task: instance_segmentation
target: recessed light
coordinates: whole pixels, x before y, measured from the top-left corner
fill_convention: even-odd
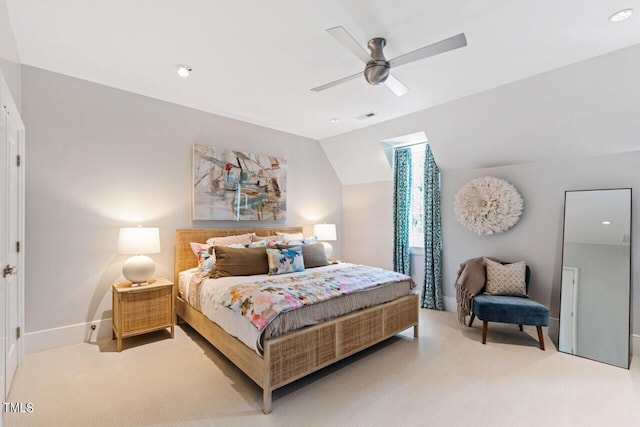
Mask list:
[[[340,120],[337,118],[333,118],[329,121],[331,121],[331,123],[338,123]]]
[[[605,220],[603,221],[602,222],[603,225],[608,225],[612,224],[612,222],[607,220]]]
[[[608,19],[612,22],[619,22],[624,20],[628,18],[632,15],[634,9],[630,8],[628,8],[616,12],[609,17]]]
[[[184,78],[189,76],[192,70],[192,68],[190,66],[182,64],[181,64],[177,66],[177,75]]]

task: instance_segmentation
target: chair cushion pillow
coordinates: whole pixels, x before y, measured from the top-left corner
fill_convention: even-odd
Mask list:
[[[523,261],[504,265],[493,261],[485,257],[484,260],[486,265],[487,279],[485,293],[489,295],[498,295],[527,297],[526,288],[525,276],[526,270],[526,263]]]

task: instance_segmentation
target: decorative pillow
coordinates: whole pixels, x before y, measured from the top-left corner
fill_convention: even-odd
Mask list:
[[[277,232],[276,234],[281,237],[282,237],[282,239],[285,243],[291,241],[300,241],[304,240],[304,238],[303,233],[285,233]]]
[[[485,257],[484,261],[486,265],[487,279],[485,294],[494,295],[516,296],[527,297],[526,290],[525,274],[526,270],[526,263],[523,261],[504,265],[493,261]]]
[[[272,236],[258,236],[254,234],[251,239],[253,241],[251,242],[268,241],[272,241],[283,242],[284,240],[283,236],[278,235]]]
[[[238,243],[231,243],[233,244],[225,245],[221,245],[231,248],[245,248],[249,246],[251,244],[247,245]]]
[[[302,245],[313,244],[317,243],[317,237],[315,236],[311,236],[300,240],[287,240],[286,243],[288,245]]]
[[[212,273],[212,278],[218,278],[232,276],[244,276],[262,274],[267,274],[269,270],[266,253],[266,248],[262,247],[254,248],[232,248],[224,246],[214,246],[216,260],[215,267]]]
[[[273,275],[303,271],[305,267],[302,249],[302,246],[295,246],[285,249],[277,249],[272,248],[266,249],[269,268],[268,274]]]
[[[218,246],[227,246],[232,244],[236,244],[247,245],[251,243],[251,239],[254,233],[247,233],[245,234],[238,235],[219,237],[214,237],[210,238],[205,242],[208,244]]]
[[[190,246],[192,250],[198,259],[198,264],[199,274],[202,276],[209,276],[215,264],[215,256],[213,253],[213,246],[206,244],[191,242]]]
[[[310,268],[323,266],[330,265],[326,255],[324,245],[321,243],[315,243],[301,246],[304,260],[304,268]],[[291,245],[284,245],[280,244],[276,246],[279,249],[285,249],[295,247]]]
[[[202,262],[212,256],[213,252],[211,249],[212,245],[200,243],[192,242],[190,244],[191,249],[198,259],[198,265]]]

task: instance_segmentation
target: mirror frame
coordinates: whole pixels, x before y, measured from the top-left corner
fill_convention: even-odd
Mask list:
[[[631,318],[632,303],[631,299],[632,295],[632,287],[633,251],[632,247],[633,241],[632,235],[633,231],[633,189],[630,187],[621,187],[619,188],[610,188],[577,190],[566,190],[564,195],[563,216],[563,220],[562,224],[563,228],[561,262],[560,269],[560,297],[558,310],[558,351],[564,353],[615,366],[629,369],[631,360],[632,345],[631,338],[632,329]],[[565,351],[560,349],[560,335],[562,328],[562,279],[565,257],[566,230],[567,198],[568,193],[573,193],[599,191],[613,191],[616,190],[629,190],[629,233],[630,237],[629,248],[629,258],[628,287],[627,291],[628,297],[628,302],[627,337],[627,352],[626,365],[623,366],[591,358],[574,353]]]

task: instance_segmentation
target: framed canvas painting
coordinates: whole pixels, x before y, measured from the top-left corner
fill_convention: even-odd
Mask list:
[[[286,220],[286,160],[273,156],[236,151],[214,146],[194,144],[193,149],[193,220],[221,220],[282,221]]]

